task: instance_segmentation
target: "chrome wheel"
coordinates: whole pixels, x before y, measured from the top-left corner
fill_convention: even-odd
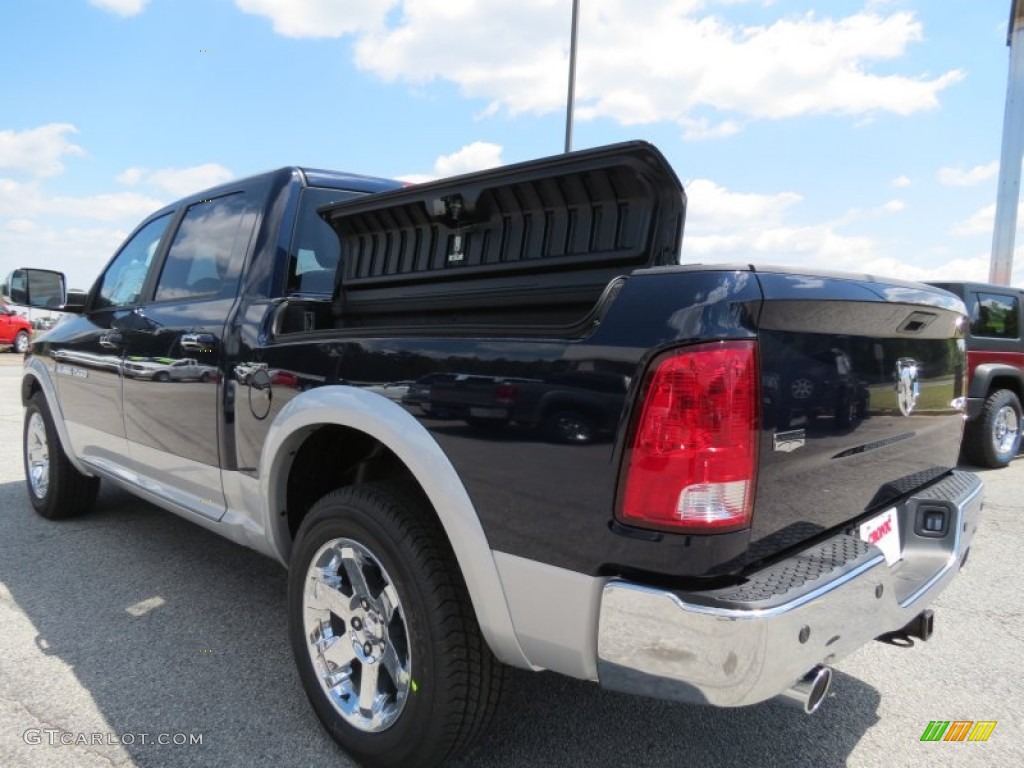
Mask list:
[[[15,339],[14,346],[15,351],[20,354],[23,354],[29,350],[29,336],[23,331],[18,333]]]
[[[48,491],[50,470],[49,451],[45,423],[40,413],[36,412],[31,415],[26,436],[26,442],[25,449],[27,458],[29,483],[33,494],[39,499],[45,498]]]
[[[554,422],[554,427],[560,440],[569,443],[587,443],[593,438],[592,427],[586,419],[578,415],[570,413],[563,413],[556,416]]]
[[[992,432],[993,446],[997,454],[1003,454],[1013,451],[1019,437],[1019,423],[1016,411],[1009,405],[1004,405],[996,414]]]
[[[306,575],[303,605],[303,619],[307,649],[319,682],[335,710],[350,726],[367,733],[376,733],[387,729],[397,720],[405,705],[411,685],[411,652],[406,617],[393,581],[381,563],[368,549],[352,539],[340,538],[325,543],[312,558]]]
[[[790,388],[791,394],[794,399],[806,399],[810,397],[813,392],[814,387],[812,382],[808,379],[804,378],[800,378],[792,381]]]

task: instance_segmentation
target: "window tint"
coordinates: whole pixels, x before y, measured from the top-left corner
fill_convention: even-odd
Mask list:
[[[973,336],[1015,339],[1019,337],[1019,302],[1018,298],[1011,296],[983,293],[977,293],[972,306],[971,331]]]
[[[317,293],[330,294],[333,290],[334,275],[340,256],[340,246],[336,233],[317,213],[318,208],[327,204],[351,199],[359,195],[350,191],[318,188],[308,188],[302,191],[290,258],[286,290],[290,292]]]
[[[172,300],[206,295],[213,296],[228,292],[235,287],[229,271],[244,217],[245,197],[241,193],[198,203],[189,207],[172,242],[158,282],[155,297],[156,301]]]
[[[95,306],[101,308],[134,304],[138,301],[148,270],[163,234],[171,219],[171,214],[166,214],[144,226],[120,251],[101,278]]]

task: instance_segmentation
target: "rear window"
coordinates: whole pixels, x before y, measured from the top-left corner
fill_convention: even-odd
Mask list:
[[[330,295],[333,291],[334,277],[340,256],[340,245],[336,232],[316,214],[318,208],[327,204],[351,199],[359,194],[351,191],[319,188],[306,188],[302,192],[290,256],[286,290],[290,293],[298,292]]]
[[[1019,301],[1017,297],[1004,295],[985,293],[977,293],[972,304],[971,313],[971,334],[976,337],[1007,338],[1015,339],[1019,337]]]

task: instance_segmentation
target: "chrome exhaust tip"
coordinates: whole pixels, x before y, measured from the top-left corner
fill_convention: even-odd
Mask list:
[[[789,689],[779,694],[778,699],[785,703],[799,707],[807,714],[811,714],[817,710],[827,694],[831,684],[833,672],[831,668],[823,665],[818,665],[812,669]]]

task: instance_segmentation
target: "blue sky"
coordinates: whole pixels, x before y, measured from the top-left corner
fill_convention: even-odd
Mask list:
[[[0,16],[0,274],[23,264],[63,269],[74,287],[88,287],[126,234],[152,209],[205,186],[274,167],[296,164],[414,180],[463,172],[557,153],[562,150],[570,0],[35,0],[4,4]],[[683,261],[773,263],[869,272],[911,279],[987,279],[1008,61],[1005,39],[1010,0],[582,0],[575,149],[640,137],[658,144],[687,186],[690,206],[683,246]],[[1024,285],[1024,251],[1015,260],[1014,284]]]

